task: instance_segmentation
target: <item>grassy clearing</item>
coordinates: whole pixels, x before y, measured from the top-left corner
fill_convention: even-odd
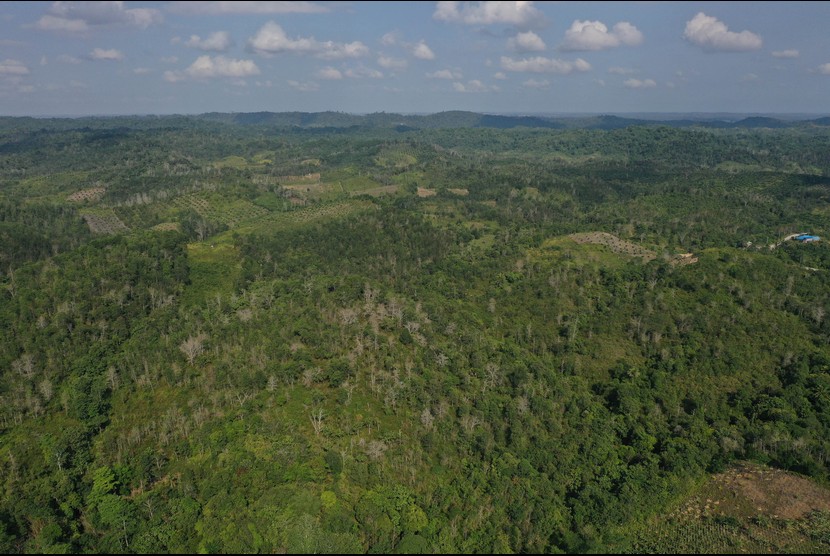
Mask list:
[[[111,209],[102,209],[86,209],[80,213],[92,233],[105,235],[130,232],[130,230],[118,217]]]
[[[407,168],[417,163],[417,158],[410,154],[398,151],[387,151],[375,158],[375,163],[380,166],[388,168],[395,168],[399,169],[403,168]]]
[[[269,211],[261,206],[244,199],[229,201],[215,195],[189,194],[174,199],[172,203],[176,208],[193,210],[206,219],[224,224],[231,228],[235,228],[244,222],[261,218],[267,215]]]
[[[667,515],[658,518],[641,532],[637,540],[631,547],[633,553],[829,553],[830,547],[830,491],[799,475],[750,463],[742,463],[727,471],[713,476]]]
[[[80,203],[88,202],[93,203],[99,201],[103,196],[107,189],[103,187],[93,187],[77,191],[67,196],[67,202]]]
[[[182,297],[182,303],[186,306],[196,305],[218,294],[226,295],[230,291],[234,291],[234,284],[240,271],[239,255],[235,247],[228,241],[222,242],[210,240],[205,242],[188,244],[188,260],[190,267],[190,275],[191,283],[186,289]]]
[[[39,198],[52,199],[56,201],[65,201],[65,195],[78,190],[79,186],[90,186],[89,173],[81,171],[73,172],[60,172],[52,174],[37,176],[21,180],[12,188],[11,194],[25,198]]]

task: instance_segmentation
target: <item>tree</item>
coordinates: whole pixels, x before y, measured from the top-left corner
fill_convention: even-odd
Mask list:
[[[179,348],[184,354],[189,364],[192,365],[197,357],[204,351],[204,342],[208,336],[203,333],[196,334],[198,335],[188,337],[187,339],[180,344]]]

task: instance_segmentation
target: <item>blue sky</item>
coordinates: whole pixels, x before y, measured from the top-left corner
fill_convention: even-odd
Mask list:
[[[0,115],[187,114],[208,112],[313,111],[432,113],[448,109],[501,113],[713,112],[830,114],[830,2],[115,2],[63,2],[0,2]]]

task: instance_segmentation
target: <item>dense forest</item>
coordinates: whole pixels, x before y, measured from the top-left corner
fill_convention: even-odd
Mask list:
[[[651,547],[648,530],[711,476],[746,461],[796,473],[821,486],[830,484],[830,189],[830,129],[823,120],[787,123],[757,117],[737,124],[502,117],[458,112],[429,116],[317,114],[209,114],[197,116],[65,119],[1,118],[0,133],[0,552],[318,552],[375,553],[632,552]],[[800,518],[771,525],[803,530],[811,551],[830,552],[830,505]],[[800,232],[823,238],[810,244],[787,238]],[[712,520],[720,528],[741,525],[733,517]]]

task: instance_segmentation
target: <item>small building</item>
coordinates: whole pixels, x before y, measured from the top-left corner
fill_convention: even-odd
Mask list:
[[[794,238],[795,240],[803,243],[814,242],[819,241],[821,237],[807,234],[802,234],[800,235],[799,235]]]

